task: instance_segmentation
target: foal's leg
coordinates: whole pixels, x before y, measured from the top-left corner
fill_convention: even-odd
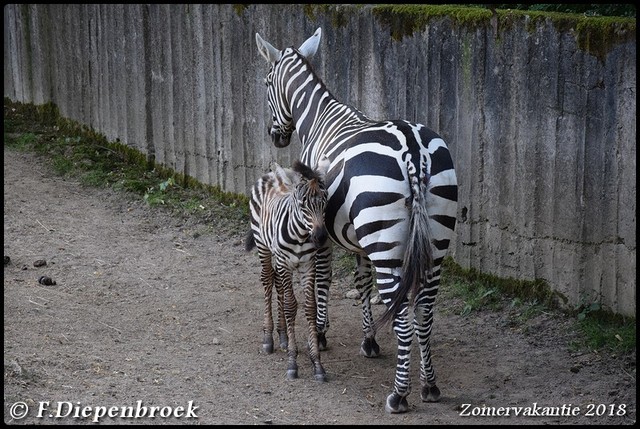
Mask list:
[[[264,310],[263,333],[263,351],[270,354],[273,353],[274,346],[273,339],[273,328],[274,326],[272,314],[272,293],[275,280],[275,273],[272,266],[271,255],[268,250],[259,247],[259,251],[261,267],[261,273],[260,277],[264,290]]]
[[[297,360],[298,350],[295,335],[295,321],[297,313],[297,303],[292,284],[292,271],[282,265],[278,265],[277,270],[276,287],[280,289],[284,296],[284,314],[286,323],[288,338],[288,343],[287,352],[288,356],[287,379],[293,379],[298,378],[298,371]]]
[[[317,309],[315,286],[315,263],[310,263],[308,268],[301,273],[301,283],[304,291],[305,299],[304,307],[306,319],[308,324],[308,338],[309,354],[314,370],[314,376],[317,381],[326,381],[326,374],[320,360],[320,352],[318,342],[318,334],[316,325]]]

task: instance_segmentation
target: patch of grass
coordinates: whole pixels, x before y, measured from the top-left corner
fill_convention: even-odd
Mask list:
[[[627,353],[636,350],[636,322],[635,318],[624,317],[603,309],[598,303],[586,304],[576,311],[576,318],[579,331],[583,334],[582,338],[575,340],[573,346],[577,348],[586,348],[596,350],[607,350],[615,352]]]
[[[501,279],[472,270],[464,270],[449,257],[444,261],[440,293],[447,300],[458,300],[453,309],[460,315],[467,316],[474,312],[486,310],[493,311],[508,311],[511,325],[522,325],[526,333],[526,322],[543,313],[554,313],[574,320],[575,327],[580,336],[569,345],[574,350],[606,350],[621,353],[629,353],[636,350],[636,318],[624,317],[605,310],[597,303],[582,306],[574,310],[561,306],[554,293],[547,291],[537,282],[524,282],[511,279]],[[517,287],[509,284],[516,281]]]
[[[10,147],[15,150],[24,151],[30,150],[33,145],[38,137],[33,133],[27,133],[23,134],[17,133],[9,133],[5,132],[4,137],[5,145]],[[6,123],[5,128],[6,130]]]

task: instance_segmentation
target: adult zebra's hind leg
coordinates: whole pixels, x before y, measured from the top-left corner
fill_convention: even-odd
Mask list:
[[[332,246],[327,240],[327,246],[317,250],[315,258],[316,264],[316,298],[317,306],[316,325],[318,341],[318,346],[321,351],[327,349],[327,344],[326,333],[329,327],[328,305],[329,293],[329,288],[332,278],[332,270],[331,266],[332,260]]]
[[[420,370],[421,396],[422,401],[427,402],[436,402],[440,400],[440,391],[436,384],[436,375],[431,361],[430,338],[432,330],[433,318],[433,306],[439,283],[439,277],[429,279],[428,287],[421,289],[415,301],[414,318],[414,327],[419,343],[421,358]]]
[[[354,278],[355,285],[360,295],[360,299],[362,304],[362,329],[364,334],[364,338],[360,350],[360,354],[366,357],[377,357],[380,353],[380,349],[375,339],[376,330],[374,326],[370,300],[373,288],[372,264],[369,258],[365,256],[357,254],[356,256],[357,266]]]
[[[396,373],[394,383],[394,390],[387,398],[385,406],[385,410],[390,413],[403,413],[408,411],[408,404],[407,397],[411,391],[410,367],[412,343],[414,332],[413,326],[408,316],[408,307],[405,303],[399,312],[396,316],[393,322],[393,329],[397,338],[397,354]]]

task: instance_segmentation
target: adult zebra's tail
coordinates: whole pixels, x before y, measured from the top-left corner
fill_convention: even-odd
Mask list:
[[[410,185],[412,196],[409,205],[409,235],[403,261],[403,268],[401,280],[397,291],[394,295],[391,305],[375,324],[376,330],[385,324],[400,311],[403,303],[408,296],[413,300],[417,294],[420,284],[426,283],[426,275],[433,267],[434,263],[429,224],[429,214],[427,208],[428,187],[430,178],[425,165],[422,180],[420,178],[413,163],[407,162]]]

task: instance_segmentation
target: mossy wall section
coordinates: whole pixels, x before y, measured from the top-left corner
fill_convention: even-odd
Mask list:
[[[319,50],[311,63],[334,95],[376,119],[401,118],[423,123],[442,135],[452,150],[460,187],[459,222],[451,256],[462,266],[506,278],[544,281],[567,298],[570,307],[598,301],[618,314],[636,315],[636,47],[635,20],[615,20],[505,11],[431,6],[400,8],[395,7],[271,5],[106,5],[7,5],[4,10],[4,95],[14,100],[39,104],[53,101],[62,113],[174,170],[225,191],[244,194],[273,161],[289,166],[301,151],[296,137],[288,149],[275,149],[266,133],[270,120],[263,80],[269,68],[254,44],[256,31],[276,47],[298,46],[320,26],[324,30]]]

